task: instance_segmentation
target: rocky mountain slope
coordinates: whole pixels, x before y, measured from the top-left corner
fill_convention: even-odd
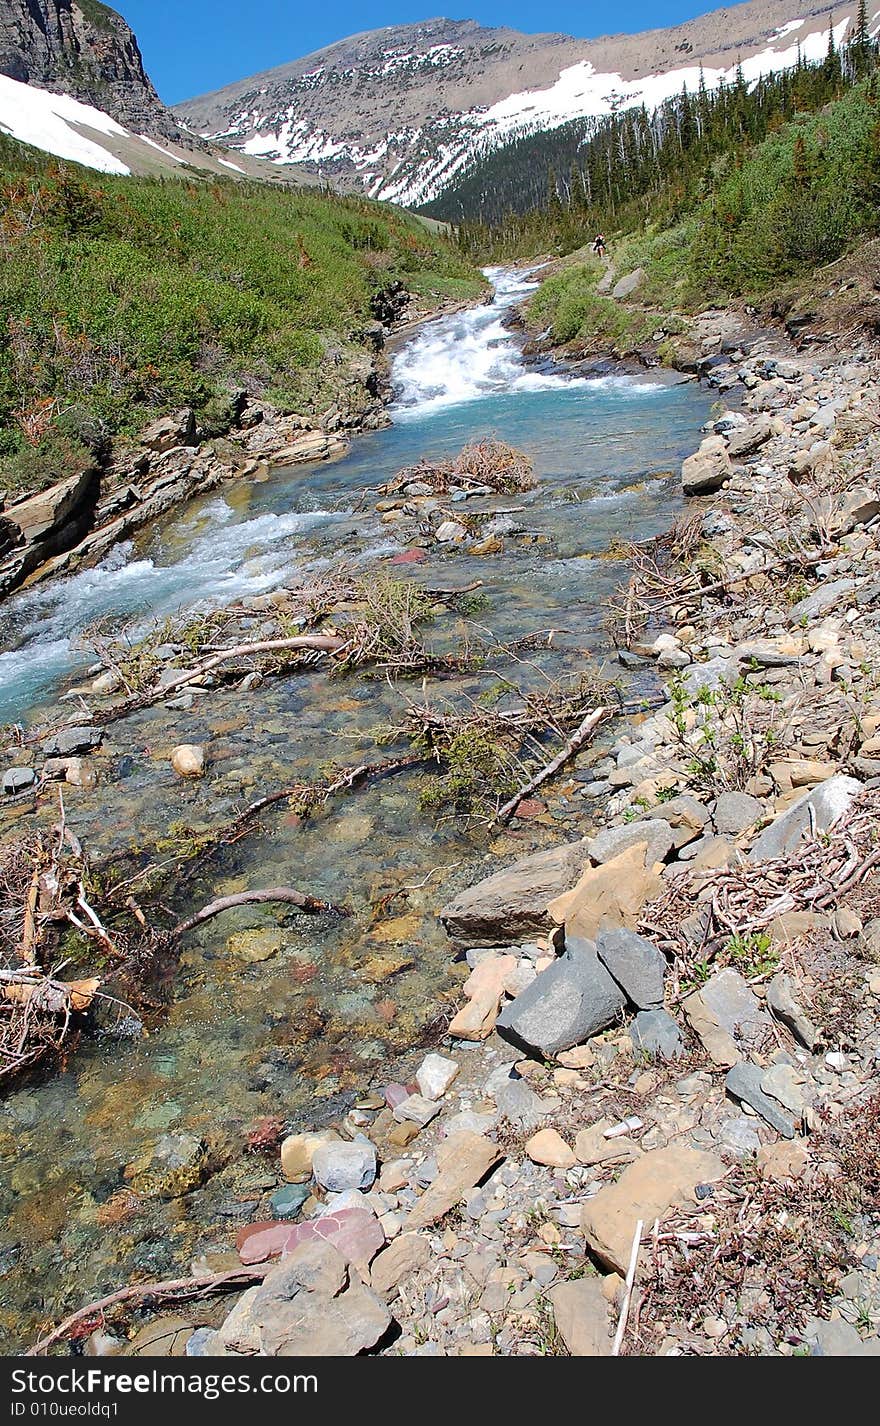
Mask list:
[[[844,36],[856,6],[804,8],[797,0],[750,0],[669,29],[585,41],[559,34],[525,35],[509,29],[487,29],[471,21],[430,20],[418,25],[388,27],[356,35],[304,58],[178,106],[177,113],[193,131],[274,163],[302,163],[345,185],[365,189],[370,195],[414,206],[431,200],[475,154],[495,147],[517,134],[552,129],[577,116],[602,115],[640,103],[652,108],[686,86],[696,90],[702,65],[708,86],[734,76],[739,62],[747,79],[795,64],[799,52],[814,60],[825,54],[831,20],[838,43]]]
[[[158,137],[181,138],[176,121],[163,104],[146,73],[137,40],[124,18],[97,0],[0,0],[0,75],[58,93],[100,108],[123,126]]]

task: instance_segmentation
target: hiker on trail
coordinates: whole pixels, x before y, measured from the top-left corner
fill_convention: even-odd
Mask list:
[[[595,238],[592,247],[594,253],[600,257],[606,256],[606,244],[604,234],[598,233]]]

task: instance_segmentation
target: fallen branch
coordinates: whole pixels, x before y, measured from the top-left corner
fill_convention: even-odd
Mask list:
[[[171,932],[172,939],[178,939],[199,925],[228,910],[242,905],[272,902],[281,902],[295,905],[299,909],[309,914],[335,913],[340,915],[340,908],[314,897],[303,894],[291,888],[275,887],[266,889],[243,892],[219,898],[203,907],[196,913],[178,924]]]
[[[639,1252],[644,1224],[642,1220],[638,1220],[634,1234],[629,1264],[625,1282],[625,1292],[612,1349],[612,1356],[619,1356],[628,1319],[636,1272]]]
[[[560,753],[531,779],[499,810],[494,819],[495,823],[506,823],[523,800],[552,777],[566,762],[580,750],[598,725],[612,710],[605,705],[591,711],[583,720]]]
[[[250,1267],[243,1267],[198,1278],[186,1278],[134,1285],[120,1289],[103,1298],[88,1304],[71,1315],[26,1351],[25,1356],[44,1355],[50,1347],[63,1340],[79,1325],[115,1306],[125,1302],[137,1302],[145,1299],[175,1297],[201,1297],[222,1288],[243,1286],[262,1281],[271,1267],[272,1263]]]

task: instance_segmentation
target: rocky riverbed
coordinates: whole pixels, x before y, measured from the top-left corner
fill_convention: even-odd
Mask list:
[[[239,1231],[238,1261],[267,1271],[232,1307],[178,1319],[189,1354],[385,1351],[394,1354],[876,1355],[880,1349],[878,1180],[880,932],[875,874],[880,781],[880,497],[872,480],[880,439],[874,362],[782,358],[771,351],[752,352],[713,379],[746,387],[742,411],[716,417],[682,472],[687,490],[719,492],[694,515],[686,561],[668,566],[665,617],[632,638],[621,659],[654,659],[668,681],[669,701],[580,763],[558,794],[582,797],[592,835],[520,859],[437,908],[451,942],[470,969],[463,1000],[437,1050],[402,1063],[398,1078],[366,1091],[334,1127],[284,1139],[266,1218]]]
[[[670,536],[638,546],[617,613],[618,660],[634,675],[665,684],[665,700],[607,733],[522,810],[519,858],[510,840],[487,851],[486,878],[444,897],[443,878],[418,878],[443,930],[456,997],[433,1006],[444,1018],[433,1044],[340,1096],[335,1119],[285,1137],[283,1120],[253,1125],[248,1173],[233,1178],[243,1209],[237,1234],[222,1223],[191,1266],[198,1277],[233,1275],[241,1296],[180,1307],[161,1319],[134,1307],[96,1328],[87,1313],[73,1331],[89,1353],[290,1354],[875,1354],[880,1320],[877,1081],[880,911],[874,878],[880,782],[880,685],[877,680],[880,502],[872,473],[880,443],[875,361],[868,356],[806,360],[766,337],[712,363],[711,379],[732,408],[716,412],[681,475],[693,503]],[[185,1197],[214,1173],[235,1170],[204,1137],[168,1130],[114,1199],[125,1222],[141,1193]],[[43,750],[54,759],[83,759],[80,747]]]

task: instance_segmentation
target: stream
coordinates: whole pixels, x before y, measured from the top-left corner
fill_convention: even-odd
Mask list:
[[[246,1133],[261,1115],[278,1115],[291,1128],[337,1116],[389,1063],[428,1036],[439,1011],[461,982],[435,911],[453,892],[535,846],[585,834],[590,806],[577,795],[556,800],[539,819],[494,835],[420,813],[414,773],[351,794],[307,823],[280,808],[262,833],[224,850],[186,892],[191,905],[253,885],[291,884],[349,907],[351,916],[328,924],[272,907],[245,907],[200,928],[159,988],[160,1007],[146,1026],[119,1009],[60,1066],[17,1087],[0,1102],[0,1350],[21,1350],[39,1325],[135,1278],[179,1275],[196,1256],[222,1263],[241,1224],[271,1216],[267,1197],[280,1185],[275,1159],[246,1151]],[[347,457],[330,464],[275,471],[265,484],[233,486],[193,502],[88,572],[14,596],[0,608],[0,721],[28,724],[91,662],[79,636],[96,620],[111,617],[141,631],[163,615],[269,594],[294,576],[329,568],[340,560],[368,571],[401,549],[364,490],[384,483],[401,468],[491,434],[525,450],[534,461],[538,489],[516,498],[528,539],[506,541],[500,555],[470,556],[433,545],[415,571],[420,582],[450,588],[482,580],[486,603],[478,619],[502,640],[552,627],[562,631],[546,667],[556,674],[603,650],[602,604],[622,578],[620,562],[600,557],[615,537],[645,538],[668,526],[682,503],[677,471],[709,413],[711,396],[694,382],[616,374],[589,379],[528,366],[503,318],[537,284],[524,274],[494,269],[494,302],[427,323],[395,354],[393,426],[356,439]],[[108,728],[96,789],[65,792],[67,819],[93,853],[150,841],[175,821],[196,829],[216,824],[256,797],[328,765],[376,759],[376,730],[400,715],[401,696],[381,680],[335,679],[318,670],[242,693],[217,689],[187,710],[148,709]],[[213,1171],[204,1183],[177,1197],[161,1190],[162,1172],[206,1144]],[[168,766],[168,751],[178,742],[209,742],[212,768],[202,783],[181,783]],[[444,634],[453,642],[467,635],[463,625]]]

